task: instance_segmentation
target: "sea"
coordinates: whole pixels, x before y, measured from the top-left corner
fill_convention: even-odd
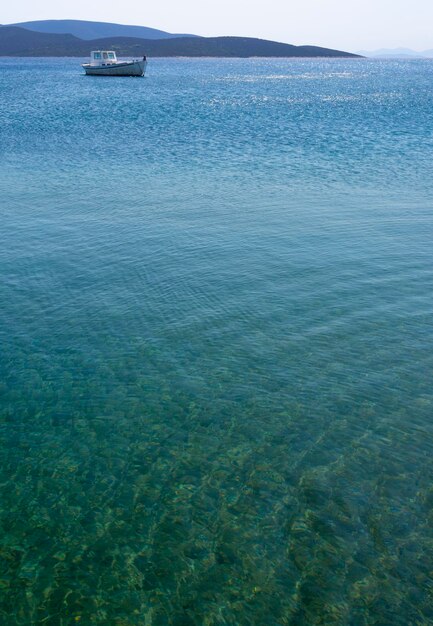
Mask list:
[[[433,624],[433,60],[303,59],[150,59],[146,78],[85,77],[78,59],[1,58],[0,67],[0,622],[6,626],[316,626],[422,626]]]

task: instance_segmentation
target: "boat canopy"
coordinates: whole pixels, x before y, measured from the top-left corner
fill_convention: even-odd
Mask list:
[[[91,65],[96,65],[116,63],[117,61],[116,53],[113,51],[106,51],[99,50],[95,51],[91,51],[90,60]]]

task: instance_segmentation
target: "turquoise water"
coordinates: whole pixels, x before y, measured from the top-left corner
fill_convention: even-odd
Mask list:
[[[433,268],[433,63],[429,61],[150,60],[146,79],[101,79],[82,76],[77,59],[0,59],[0,417],[0,623],[7,625],[197,626],[420,625],[433,624],[432,466]]]

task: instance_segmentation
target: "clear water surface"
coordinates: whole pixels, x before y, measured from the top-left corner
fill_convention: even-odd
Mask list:
[[[0,59],[0,390],[1,394],[0,549],[0,622],[9,626],[47,625],[159,626],[420,625],[433,624],[433,424],[433,243],[433,65],[432,61],[151,59],[146,79],[103,79],[83,76],[77,59]]]

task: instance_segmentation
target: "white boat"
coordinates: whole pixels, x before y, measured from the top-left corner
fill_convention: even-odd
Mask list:
[[[147,64],[146,55],[142,59],[138,59],[123,61],[118,60],[115,51],[99,51],[91,51],[90,62],[82,65],[87,75],[112,76],[143,76],[145,72]]]

